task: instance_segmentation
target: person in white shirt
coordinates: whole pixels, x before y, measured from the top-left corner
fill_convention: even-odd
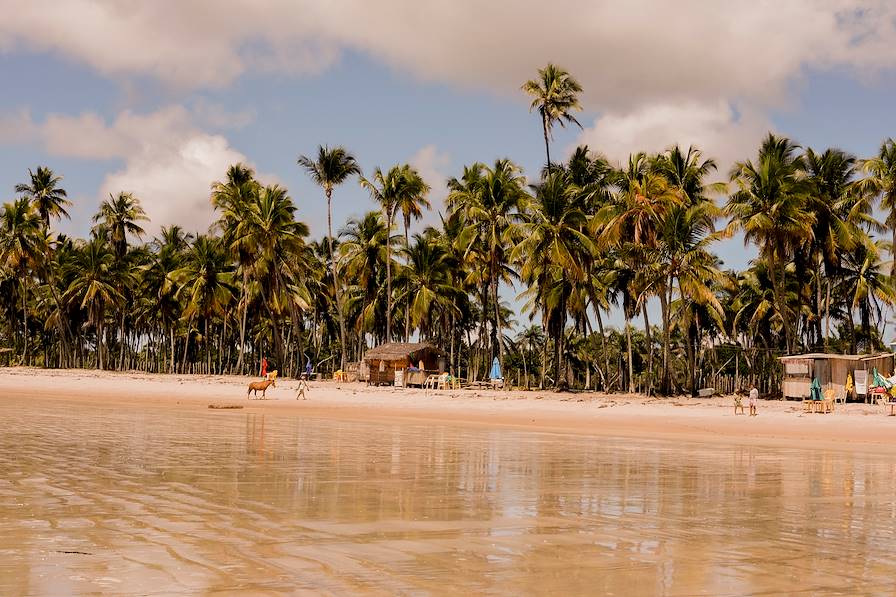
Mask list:
[[[757,403],[759,396],[758,390],[755,385],[751,384],[749,394],[749,406],[750,416],[757,416]]]

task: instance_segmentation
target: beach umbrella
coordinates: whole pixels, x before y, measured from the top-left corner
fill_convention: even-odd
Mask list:
[[[810,386],[810,400],[822,400],[821,391],[821,385],[819,379],[815,377],[812,382]]]
[[[494,357],[492,365],[490,375],[490,379],[494,380],[495,379],[502,379],[501,371],[499,361],[497,357]]]

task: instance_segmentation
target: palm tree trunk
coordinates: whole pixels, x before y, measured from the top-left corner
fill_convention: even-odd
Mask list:
[[[632,358],[631,320],[629,315],[626,312],[625,321],[627,352],[628,385],[628,393],[634,393],[633,365]]]
[[[22,294],[23,331],[23,350],[22,361],[26,366],[28,363],[28,329],[27,306],[27,287],[23,277],[21,284]]]
[[[335,253],[333,246],[331,199],[332,191],[329,189],[326,190],[327,203],[328,231],[328,243],[330,255],[336,305],[337,312],[340,330],[340,356],[341,370],[345,372],[346,368],[345,324],[342,307],[341,292],[338,277]]]
[[[549,145],[548,126],[547,119],[546,115],[542,114],[543,126],[543,132],[546,152],[547,166],[548,171],[550,171],[551,165],[550,155],[549,150]]]
[[[101,312],[97,324],[97,367],[100,371],[104,369],[103,340],[104,327],[103,324],[103,316]]]
[[[644,300],[641,305],[645,328],[645,334],[648,346],[648,365],[647,388],[647,393],[649,396],[652,392],[653,386],[653,358],[654,354],[653,349],[652,335],[650,329],[650,325],[648,316],[648,312],[646,304],[646,300]]]
[[[119,370],[123,370],[125,365],[125,346],[126,342],[125,317],[125,311],[122,307],[120,315],[120,339],[119,362]]]
[[[502,376],[504,375],[504,351],[500,313],[500,308],[498,300],[497,256],[493,252],[492,259],[492,297],[494,305],[495,316],[496,340],[498,347],[499,364]]]
[[[663,324],[663,341],[662,364],[662,373],[661,390],[664,395],[669,395],[671,392],[671,378],[669,369],[671,334],[671,320],[670,311],[672,287],[672,281],[671,277],[667,281],[667,286],[660,291],[661,313]]]
[[[606,392],[610,391],[609,384],[605,383],[608,381],[610,373],[609,368],[609,363],[606,337],[601,317],[599,305],[595,301],[594,305],[595,313],[599,331],[601,338],[601,348],[603,353],[604,367],[604,380],[605,384],[603,389]]]
[[[386,259],[387,281],[387,301],[386,324],[386,342],[392,342],[391,328],[392,322],[392,303],[391,280],[391,239],[392,219],[391,208],[386,207],[387,214],[386,215],[387,224],[386,241]]]
[[[829,347],[830,329],[830,312],[831,290],[831,283],[830,278],[826,278],[825,317],[825,336],[824,343],[825,351],[827,351]]]
[[[409,305],[405,307],[405,333],[404,338],[405,342],[409,342],[410,323],[409,314]],[[409,217],[406,217],[404,221],[404,233],[406,242],[405,247],[407,250],[409,247]]]
[[[170,358],[169,373],[175,373],[175,354],[176,350],[175,341],[175,333],[174,326],[170,324],[169,328],[170,344]]]
[[[246,325],[248,306],[248,271],[243,267],[243,282],[241,290],[241,294],[240,305],[242,309],[240,329],[240,342],[236,369],[241,375],[243,366],[245,339]]]

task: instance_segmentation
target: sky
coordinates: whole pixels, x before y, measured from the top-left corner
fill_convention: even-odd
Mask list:
[[[146,232],[174,223],[203,232],[213,220],[208,188],[236,161],[250,164],[263,182],[286,185],[314,238],[326,233],[326,200],[295,163],[300,154],[313,154],[319,144],[343,145],[356,155],[365,173],[409,161],[433,187],[431,199],[437,211],[445,197],[445,179],[460,174],[464,164],[509,157],[534,177],[545,161],[541,127],[519,87],[549,61],[565,67],[582,82],[582,127],[556,130],[551,156],[564,156],[583,143],[619,162],[636,150],[658,152],[673,144],[696,145],[718,162],[721,181],[734,161],[752,158],[762,137],[770,130],[817,149],[836,146],[864,157],[875,152],[883,139],[896,133],[896,51],[896,3],[870,0],[804,0],[739,2],[638,0],[623,2],[557,0],[553,2],[448,0],[186,0],[178,3],[125,0],[0,0],[0,202],[15,198],[14,185],[27,180],[27,169],[46,164],[61,176],[72,201],[71,218],[56,225],[61,232],[86,237],[100,201],[121,190],[135,193],[152,219]],[[353,180],[334,191],[335,227],[376,207]],[[736,238],[716,247],[728,267],[744,268],[755,252]],[[424,223],[438,222],[436,211]]]

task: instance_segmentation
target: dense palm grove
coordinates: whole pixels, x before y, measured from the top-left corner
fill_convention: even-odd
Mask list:
[[[509,159],[468,165],[450,181],[441,225],[411,235],[412,223],[429,208],[430,185],[408,164],[376,169],[367,177],[347,149],[323,147],[297,164],[320,188],[328,209],[328,235],[313,242],[286,188],[260,183],[250,168],[236,163],[209,190],[218,218],[206,233],[193,234],[171,225],[149,240],[140,199],[125,191],[102,202],[89,238],[77,240],[52,232],[70,204],[59,176],[44,166],[30,172],[0,213],[0,349],[5,362],[55,367],[89,367],[167,372],[254,373],[263,355],[288,376],[303,369],[307,361],[323,372],[356,363],[368,347],[389,340],[427,339],[447,350],[453,373],[473,379],[484,377],[494,356],[513,383],[526,386],[674,393],[693,390],[723,375],[769,383],[778,374],[776,356],[805,350],[870,351],[882,348],[881,335],[896,294],[889,255],[896,238],[896,142],[886,139],[877,156],[862,160],[840,150],[802,148],[790,139],[768,134],[754,156],[735,165],[726,178],[698,148],[673,147],[655,156],[639,152],[617,166],[587,147],[578,147],[565,162],[551,162],[550,141],[554,125],[574,124],[581,87],[570,74],[551,64],[523,86],[541,120],[546,152],[546,167],[528,177]],[[342,185],[360,183],[381,208],[334,230],[330,208]],[[712,251],[718,240],[739,234],[759,251],[746,271],[729,271]],[[519,295],[523,311],[514,312],[501,289]]]

